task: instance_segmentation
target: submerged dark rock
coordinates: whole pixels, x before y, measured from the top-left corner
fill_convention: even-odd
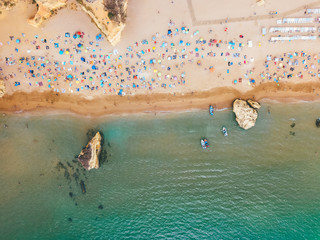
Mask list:
[[[290,126],[292,128],[294,128],[296,124],[295,123],[294,121]]]
[[[86,190],[85,185],[83,179],[82,181],[81,179],[80,184],[82,191],[82,193],[86,193]]]
[[[316,125],[319,129],[320,127],[320,116],[317,120],[316,118]]]
[[[99,209],[103,209],[104,208],[103,205],[99,205],[98,207]]]
[[[291,131],[288,133],[293,136],[295,136],[295,132]]]
[[[72,218],[68,218],[68,221],[71,222],[72,222]]]

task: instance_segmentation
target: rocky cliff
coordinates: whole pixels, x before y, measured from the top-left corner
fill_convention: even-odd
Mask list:
[[[101,145],[102,137],[100,133],[101,132],[97,132],[95,136],[91,139],[87,145],[81,152],[78,157],[78,159],[82,165],[86,170],[90,170],[94,168],[98,169],[99,167],[99,157],[101,150]]]
[[[6,92],[6,90],[5,85],[3,80],[0,80],[0,98],[3,97]]]
[[[236,117],[236,121],[238,122],[239,126],[246,130],[254,126],[257,118],[258,117],[258,113],[256,109],[260,109],[260,104],[254,101],[250,100],[247,101],[239,99],[236,99],[233,103],[233,112],[235,113]]]
[[[11,8],[15,6],[15,4],[19,1],[17,0],[0,0],[0,8],[5,10],[9,10]]]
[[[28,23],[36,27],[40,27],[44,20],[48,19],[50,16],[54,14],[56,10],[66,6],[67,2],[67,0],[35,0],[37,4],[38,8],[38,10],[35,16],[32,18],[28,20]]]
[[[113,45],[117,44],[121,38],[121,33],[124,29],[127,16],[127,6],[128,0],[77,0],[81,7],[83,11],[85,11],[90,17],[103,34],[104,34],[109,42]]]

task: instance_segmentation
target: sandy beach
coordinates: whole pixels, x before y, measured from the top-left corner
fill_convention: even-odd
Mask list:
[[[22,1],[9,11],[2,11],[0,18],[1,41],[0,54],[0,78],[4,80],[7,92],[0,102],[0,111],[37,111],[47,109],[65,110],[86,115],[98,116],[108,114],[206,109],[210,103],[218,108],[230,107],[235,98],[273,99],[281,101],[318,100],[320,89],[320,59],[318,29],[320,25],[318,19],[320,14],[306,14],[306,9],[320,7],[320,1],[306,1],[302,4],[298,1],[267,1],[261,7],[253,0],[242,1],[242,7],[235,1],[231,1],[227,4],[201,0],[147,1],[135,0],[129,2],[127,22],[120,41],[116,46],[111,46],[103,36],[99,37],[99,31],[84,12],[74,10],[68,6],[49,19],[41,28],[35,28],[27,24],[27,19],[34,15],[37,7],[27,1]],[[271,27],[311,27],[317,30],[310,32],[270,32]],[[272,36],[315,36],[315,40],[269,41]],[[280,25],[279,20],[290,18],[312,18],[311,23],[288,23]],[[261,34],[263,27],[267,29],[266,35]]]
[[[208,103],[219,109],[232,107],[232,103],[235,98],[252,99],[259,101],[266,101],[273,100],[281,102],[320,101],[320,83],[298,84],[279,84],[279,86],[273,83],[267,83],[261,85],[250,91],[244,93],[230,87],[222,88],[218,88],[208,91],[172,95],[167,94],[155,93],[147,95],[140,95],[120,97],[118,96],[111,96],[97,97],[91,100],[83,98],[76,98],[72,95],[68,94],[59,95],[51,92],[37,93],[28,93],[18,92],[4,97],[1,101],[1,110],[7,112],[19,113],[28,112],[46,112],[52,110],[75,113],[80,115],[96,117],[111,114],[150,113],[155,114],[170,111],[180,111],[200,109],[208,109]]]

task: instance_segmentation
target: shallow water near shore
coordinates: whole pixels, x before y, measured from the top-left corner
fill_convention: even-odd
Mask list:
[[[84,118],[72,115],[55,115],[41,116],[25,114],[0,116],[0,185],[2,193],[0,197],[1,238],[6,239],[162,239],[166,238],[183,239],[320,239],[320,129],[315,128],[315,120],[320,114],[320,103],[273,104],[264,103],[255,127],[247,131],[238,128],[230,109],[218,112],[211,118],[207,111],[102,117],[98,119]],[[105,138],[104,148],[107,152],[107,158],[99,170],[85,172],[74,159],[87,142],[86,131],[91,128],[101,129]],[[203,135],[209,139],[210,146],[209,150],[201,150],[199,140]],[[230,136],[224,137],[221,132],[222,125],[227,127]],[[85,183],[87,192],[83,195],[79,183],[82,179]],[[9,128],[1,128],[6,123]]]

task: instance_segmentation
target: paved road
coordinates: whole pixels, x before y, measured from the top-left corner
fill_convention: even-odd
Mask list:
[[[220,24],[226,21],[229,23],[240,22],[252,21],[259,20],[264,20],[273,18],[278,17],[276,18],[281,18],[292,14],[308,8],[314,8],[320,5],[320,0],[318,0],[312,3],[305,5],[300,6],[294,9],[281,13],[282,14],[273,15],[267,14],[269,15],[262,15],[245,17],[229,18],[208,20],[200,21],[197,20],[195,14],[192,2],[192,0],[187,0],[187,2],[189,10],[193,25],[194,26],[209,25]]]

